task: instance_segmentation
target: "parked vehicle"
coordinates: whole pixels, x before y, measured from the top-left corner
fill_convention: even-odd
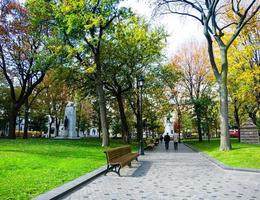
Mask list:
[[[239,138],[240,133],[239,130],[235,129],[230,129],[229,132],[230,137]]]

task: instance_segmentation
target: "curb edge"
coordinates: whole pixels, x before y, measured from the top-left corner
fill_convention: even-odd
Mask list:
[[[260,173],[260,169],[256,169],[242,168],[231,167],[226,165],[220,161],[216,160],[216,159],[211,157],[205,153],[200,151],[192,146],[188,144],[184,143],[183,144],[194,151],[198,153],[212,162],[219,167],[220,167],[225,170],[239,171],[246,172]]]
[[[66,195],[74,190],[79,187],[91,181],[101,175],[106,171],[106,165],[95,170],[90,172],[64,184],[46,192],[35,197],[31,200],[56,200]]]

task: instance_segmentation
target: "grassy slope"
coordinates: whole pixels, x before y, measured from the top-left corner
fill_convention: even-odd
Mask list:
[[[106,164],[105,155],[101,146],[101,141],[97,139],[75,140],[72,141],[62,140],[34,139],[24,140],[19,139],[17,140],[0,140],[0,199],[29,199],[71,180],[84,174],[87,172],[92,171]],[[121,145],[121,140],[115,140],[111,142],[111,146],[114,147]],[[135,145],[134,150],[138,149]]]
[[[232,150],[228,152],[223,152],[219,151],[219,140],[213,140],[209,143],[206,141],[202,141],[204,142],[200,143],[196,141],[186,141],[186,143],[190,144],[201,151],[205,153],[229,166],[241,168],[251,168],[260,169],[260,145],[256,144],[246,144],[238,143],[237,139],[232,139]]]

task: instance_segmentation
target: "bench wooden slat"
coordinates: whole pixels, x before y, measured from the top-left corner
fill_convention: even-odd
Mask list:
[[[122,147],[109,150],[106,151],[109,161],[110,160],[114,158],[121,157],[121,156],[126,154],[131,153],[131,147],[129,146],[124,146]]]
[[[121,157],[117,158],[114,159],[109,162],[114,165],[116,164],[119,164],[123,167],[124,166],[128,163],[133,160],[137,157],[138,157],[138,153],[129,153]]]

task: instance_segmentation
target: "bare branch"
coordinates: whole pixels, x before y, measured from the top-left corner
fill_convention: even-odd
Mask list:
[[[230,23],[220,28],[221,30],[222,31],[223,31],[227,28],[233,25],[237,25],[239,23],[235,22],[231,22],[233,23]]]
[[[197,20],[202,23],[203,23],[201,19],[194,15],[187,13],[180,12],[174,11],[171,11],[167,12],[161,13],[162,15],[171,14],[176,14],[180,15],[187,16],[191,17]]]
[[[230,39],[226,46],[227,46],[227,50],[239,34],[245,25],[257,14],[260,8],[260,5],[257,6],[257,7],[247,19],[247,15],[249,11],[252,7],[256,1],[254,0],[253,0],[250,5],[249,5],[245,11],[243,16],[241,17],[237,26],[236,30]]]

